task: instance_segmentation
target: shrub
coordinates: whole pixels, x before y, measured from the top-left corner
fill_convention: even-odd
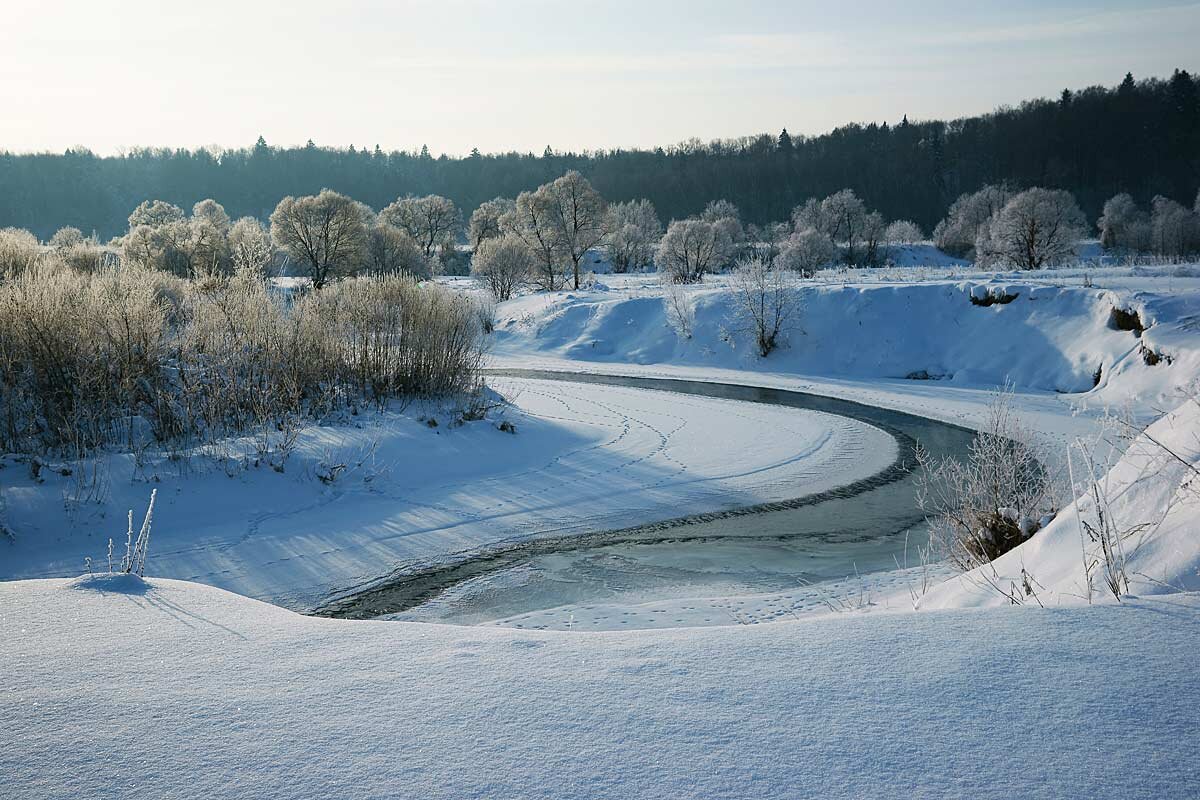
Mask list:
[[[1034,535],[1054,508],[1051,482],[1036,455],[1030,432],[1021,425],[1012,407],[1011,393],[1006,390],[997,393],[990,406],[987,419],[969,447],[964,461],[949,456],[936,462],[918,448],[918,498],[931,527],[931,543],[935,551],[960,570],[967,571],[988,563]]]
[[[130,267],[86,274],[37,266],[0,286],[0,450],[31,452],[61,451],[77,456],[101,446],[140,446],[133,432],[145,426],[157,441],[208,441],[231,433],[262,429],[298,415],[319,416],[357,396],[380,403],[397,396],[453,394],[473,389],[482,353],[481,318],[469,299],[433,284],[421,285],[407,275],[343,281],[287,305],[253,269],[206,277],[203,284]]]
[[[0,229],[0,279],[11,279],[31,269],[41,258],[42,250],[36,237],[27,230],[13,228]]]

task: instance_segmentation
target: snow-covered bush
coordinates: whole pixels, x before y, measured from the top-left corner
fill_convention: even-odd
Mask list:
[[[0,229],[0,279],[13,278],[31,269],[38,261],[43,253],[36,237],[27,230],[13,228]]]
[[[988,563],[1031,537],[1052,518],[1055,508],[1055,499],[1051,482],[1037,456],[1032,434],[1022,426],[1013,409],[1010,391],[1001,391],[993,399],[984,425],[973,440],[963,461],[952,457],[936,460],[918,448],[918,500],[931,526],[931,543],[936,553],[960,570],[967,571]]]
[[[1200,252],[1200,212],[1194,211],[1166,197],[1158,196],[1152,200],[1151,227],[1151,239],[1154,252],[1159,255],[1171,257],[1189,256]]]
[[[1131,195],[1122,193],[1114,196],[1105,202],[1102,215],[1098,221],[1101,245],[1106,249],[1133,252],[1143,252],[1149,249],[1151,242],[1151,229],[1149,215],[1137,206]]]
[[[895,220],[886,227],[885,237],[889,246],[913,244],[924,240],[925,236],[920,226],[910,220]]]
[[[734,315],[730,326],[731,330],[746,333],[752,336],[759,355],[764,358],[775,349],[781,336],[794,321],[799,309],[797,296],[789,278],[790,273],[770,259],[757,256],[740,260],[730,276],[730,285],[734,300]]]
[[[484,239],[476,249],[472,257],[471,266],[471,274],[486,286],[497,300],[502,301],[510,300],[513,294],[528,278],[533,268],[535,258],[521,239],[511,235]]]
[[[662,273],[659,277],[663,288],[663,298],[668,322],[677,335],[684,339],[690,339],[693,334],[695,322],[695,307],[688,290],[684,284],[677,283],[668,275]]]
[[[241,217],[231,227],[228,239],[234,271],[248,271],[265,276],[270,268],[275,254],[269,231],[258,220],[251,217]]]
[[[837,247],[827,235],[814,229],[808,229],[794,233],[780,245],[777,261],[780,268],[793,271],[804,276],[810,276],[817,270],[833,262],[837,255]]]
[[[733,251],[733,243],[727,231],[712,223],[699,220],[678,220],[672,222],[656,249],[655,262],[660,272],[676,283],[695,283],[701,281],[706,273],[713,271],[724,265]]]

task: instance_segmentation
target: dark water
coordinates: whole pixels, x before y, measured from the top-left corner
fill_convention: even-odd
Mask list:
[[[663,599],[784,591],[802,584],[894,567],[907,558],[915,563],[917,547],[928,541],[910,470],[916,442],[935,455],[963,455],[974,434],[970,430],[904,413],[802,392],[698,381],[508,370],[490,375],[605,384],[771,404],[835,414],[869,423],[890,433],[900,445],[899,459],[880,475],[831,491],[783,502],[686,517],[622,530],[534,541],[480,553],[456,563],[398,575],[366,591],[340,598],[314,611],[317,615],[361,619],[406,612],[403,617],[474,625],[559,606],[595,603],[635,603]]]

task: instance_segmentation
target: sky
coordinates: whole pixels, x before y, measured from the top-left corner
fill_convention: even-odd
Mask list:
[[[1115,85],[1125,74],[1169,76],[1174,67],[1200,71],[1200,5],[1159,0],[965,2],[946,0],[843,2],[528,0],[378,1],[132,0],[5,0],[0,28],[0,151],[58,151],[82,145],[105,155],[135,146],[243,147],[264,136],[269,143],[418,149],[426,143],[433,153],[569,150],[661,145],[769,132],[820,133],[849,122],[956,117],[1092,84]]]

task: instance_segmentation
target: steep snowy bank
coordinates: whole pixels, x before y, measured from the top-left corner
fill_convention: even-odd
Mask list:
[[[719,277],[709,284],[684,290],[695,317],[690,339],[672,327],[667,303],[658,287],[642,286],[639,292],[605,291],[532,295],[500,305],[494,354],[504,364],[547,358],[580,362],[734,369],[840,379],[919,379],[957,386],[994,386],[1010,380],[1019,390],[1085,394],[1094,403],[1133,401],[1144,406],[1172,407],[1180,401],[1179,392],[1200,374],[1200,339],[1195,330],[1200,314],[1200,290],[1169,291],[1166,281],[1143,280],[1148,290],[1138,292],[980,280],[893,284],[836,285],[802,281],[792,291],[802,309],[783,347],[765,359],[758,358],[746,337],[730,332],[734,298]],[[1114,317],[1114,309],[1131,313]]]
[[[1194,798],[1200,775],[1194,752],[1200,716],[1193,662],[1200,643],[1195,598],[1175,597],[1111,607],[853,615],[765,626],[594,634],[572,634],[312,619],[205,586],[151,578],[141,587],[58,580],[0,583],[0,661],[6,668],[0,696],[0,796],[18,798],[252,798],[503,797],[548,798],[1019,797]]]

